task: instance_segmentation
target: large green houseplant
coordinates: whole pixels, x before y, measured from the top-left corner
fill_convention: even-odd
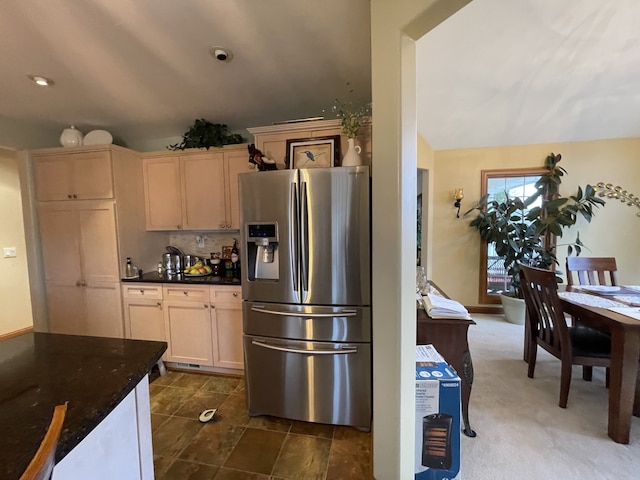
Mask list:
[[[470,226],[477,230],[483,240],[495,246],[495,252],[503,259],[505,271],[511,278],[510,295],[522,298],[519,279],[519,265],[524,264],[541,268],[555,269],[557,265],[557,237],[562,237],[564,229],[575,225],[579,216],[590,222],[594,214],[594,209],[605,203],[596,193],[591,185],[587,185],[584,189],[579,187],[575,194],[567,197],[560,195],[559,190],[565,170],[559,164],[562,155],[552,153],[546,157],[544,164],[545,171],[535,185],[537,191],[527,198],[511,197],[506,193],[498,199],[489,200],[489,194],[482,197],[475,206],[464,214],[477,212],[477,216],[470,222]],[[574,251],[579,255],[582,245],[578,234],[575,240],[567,244],[569,255]],[[532,206],[539,200],[539,206]]]

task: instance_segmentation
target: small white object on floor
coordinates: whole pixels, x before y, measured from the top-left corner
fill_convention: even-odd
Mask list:
[[[214,416],[215,412],[216,413],[217,409],[207,409],[202,412],[199,417],[200,422],[205,423],[209,422]]]

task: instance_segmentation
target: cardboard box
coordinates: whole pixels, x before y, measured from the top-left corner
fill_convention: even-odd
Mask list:
[[[454,369],[449,366],[432,345],[418,345],[416,350],[415,433],[415,461],[414,466],[415,480],[460,480],[461,389],[460,379]]]

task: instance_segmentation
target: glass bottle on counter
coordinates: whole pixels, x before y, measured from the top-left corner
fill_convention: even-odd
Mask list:
[[[237,239],[234,239],[234,243],[231,252],[231,256],[232,268],[233,276],[235,277],[239,276],[240,263],[239,262],[239,252],[237,244]]]
[[[212,273],[215,275],[220,275],[221,264],[220,253],[218,252],[211,252],[210,255],[210,262],[212,269]]]
[[[131,258],[132,257],[127,257],[126,261],[125,272],[125,277],[128,278],[133,278],[138,277],[138,272],[137,268],[133,265]]]

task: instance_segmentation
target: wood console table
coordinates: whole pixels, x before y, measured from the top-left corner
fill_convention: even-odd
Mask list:
[[[463,433],[470,437],[475,437],[476,433],[470,427],[468,412],[468,408],[473,380],[473,367],[467,337],[468,327],[476,323],[470,319],[434,319],[428,316],[424,309],[417,308],[417,345],[432,344],[445,359],[457,372],[461,379],[461,391],[462,413],[464,425]],[[444,298],[449,298],[435,283],[429,282],[432,288],[436,289]]]

